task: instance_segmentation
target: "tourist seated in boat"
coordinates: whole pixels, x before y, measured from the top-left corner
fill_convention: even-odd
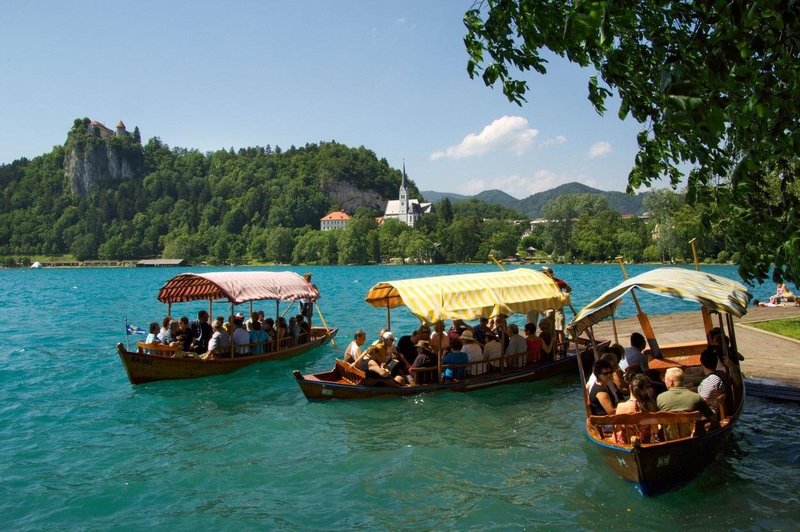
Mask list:
[[[161,326],[159,331],[159,335],[163,335],[168,333],[169,331],[169,324],[172,320],[171,316],[166,316],[162,319]]]
[[[267,318],[262,321],[262,331],[266,332],[270,337],[270,341],[267,347],[268,351],[271,350],[275,350],[277,345],[276,332],[274,326],[275,321],[271,318]]]
[[[625,349],[624,363],[620,360],[620,367],[624,370],[637,365],[643,373],[649,371],[648,356],[642,351],[647,347],[647,343],[643,335],[637,331],[631,334],[629,347]]]
[[[507,348],[509,340],[507,318],[506,314],[501,313],[494,317],[494,325],[492,330],[495,335],[500,342],[502,344]]]
[[[438,358],[430,346],[428,340],[421,340],[416,344],[417,356],[412,365],[412,369],[422,369],[429,368],[429,371],[421,371],[413,372],[416,384],[427,384],[436,382],[436,372],[438,369]]]
[[[295,318],[300,331],[299,336],[299,343],[306,343],[310,341],[310,327],[303,314],[297,314]]]
[[[475,340],[482,346],[486,343],[486,335],[490,330],[488,323],[489,319],[485,317],[481,317],[476,325],[472,329],[473,335]]]
[[[450,352],[445,355],[442,359],[442,365],[458,365],[463,364],[465,365],[469,362],[468,355],[462,351],[462,344],[461,339],[457,338],[450,341]],[[466,378],[466,366],[463,367],[445,368],[442,377],[442,381],[447,381],[460,380]]]
[[[234,317],[232,339],[234,346],[234,350],[235,356],[246,356],[250,354],[250,335],[244,324],[244,316],[239,314]]]
[[[507,326],[508,334],[508,343],[506,347],[506,360],[508,366],[517,368],[524,367],[527,361],[527,343],[524,337],[519,334],[519,327],[513,323]]]
[[[460,338],[462,333],[467,330],[472,331],[472,327],[467,325],[462,319],[454,319],[451,327],[448,331],[448,336],[451,341],[456,338]]]
[[[354,334],[353,340],[350,343],[346,348],[343,357],[344,361],[350,364],[356,361],[361,354],[361,347],[366,341],[366,332],[362,329],[358,329]]]
[[[282,316],[276,319],[274,327],[275,333],[274,337],[276,338],[277,345],[276,349],[282,349],[287,346],[289,340],[289,336],[288,325],[285,318]]]
[[[192,334],[194,338],[195,352],[200,353],[204,353],[208,351],[208,343],[213,333],[213,330],[209,321],[209,316],[208,312],[204,310],[200,310],[197,315],[197,320],[192,321],[191,326]]]
[[[420,340],[419,330],[415,329],[408,335],[403,335],[398,339],[396,349],[400,356],[402,356],[408,367],[411,367],[417,355],[416,343]]]
[[[612,366],[612,376],[607,386],[608,391],[613,394],[618,402],[626,400],[628,396],[628,390],[629,386],[624,377],[619,369],[617,355],[615,352],[605,349],[601,354],[599,360],[607,361]],[[592,373],[589,378],[586,386],[587,390],[591,390],[594,385],[597,381],[596,375]]]
[[[194,351],[194,336],[191,330],[190,322],[188,316],[182,316],[178,321],[178,330],[175,336],[176,345],[184,352]]]
[[[298,324],[295,315],[289,318],[287,329],[291,340],[291,345],[298,345],[300,338],[300,328]]]
[[[483,349],[484,359],[487,361],[488,371],[498,370],[501,366],[501,360],[503,349],[503,347],[494,332],[490,331],[486,333],[486,342]]]
[[[367,376],[377,379],[393,380],[399,384],[406,384],[406,380],[400,377],[392,378],[391,373],[391,368],[389,363],[393,349],[395,338],[394,334],[390,331],[385,331],[378,340],[360,355],[353,365],[365,372]]]
[[[554,360],[554,356],[556,349],[556,337],[552,329],[552,321],[547,318],[542,318],[539,323],[540,332],[538,337],[542,340],[541,353],[541,360],[545,362],[550,362]]]
[[[208,345],[208,352],[200,356],[203,358],[221,358],[230,356],[230,337],[223,327],[223,317],[218,317],[212,324],[213,333]]]
[[[524,328],[527,348],[527,363],[537,363],[541,361],[542,351],[542,340],[536,335],[536,325],[533,323],[527,323]]]
[[[593,415],[610,415],[615,413],[618,400],[615,393],[611,390],[609,386],[612,382],[613,368],[610,362],[601,358],[594,363],[593,368],[593,374],[595,377],[595,382],[589,390],[589,399],[591,411]]]
[[[145,343],[150,344],[156,344],[161,342],[158,338],[158,335],[160,331],[160,325],[156,322],[151,322],[149,326],[149,331],[147,337],[146,335]]]
[[[467,353],[469,363],[470,361],[469,371],[470,375],[477,375],[486,373],[487,369],[485,362],[484,354],[480,344],[475,340],[473,330],[464,330],[461,335],[460,339],[462,343],[462,352]]]
[[[658,411],[656,396],[651,380],[644,373],[634,376],[630,384],[631,393],[630,398],[618,404],[616,408],[616,414],[650,413]],[[615,443],[631,443],[631,436],[636,436],[640,443],[653,443],[653,427],[649,425],[621,425],[615,427]]]
[[[175,336],[178,330],[178,321],[173,319],[165,318],[159,333],[158,338],[159,342],[163,344],[168,345],[172,344],[175,340]]]
[[[267,344],[270,340],[268,332],[261,330],[261,322],[257,319],[250,323],[251,329],[249,333],[250,351],[252,355],[260,355],[265,353]]]
[[[729,377],[727,373],[718,369],[718,359],[716,351],[713,347],[708,347],[701,353],[700,360],[704,376],[698,387],[697,391],[700,396],[706,403],[719,421],[721,414],[720,404],[726,412],[730,412],[729,403],[731,396],[730,390],[731,390]]]
[[[604,351],[605,352],[613,354],[614,358],[612,362],[614,369],[614,373],[612,377],[613,382],[619,392],[620,400],[629,396],[629,379],[626,379],[625,373],[619,365],[624,358],[625,351],[623,345],[616,343],[614,343],[607,346]]]
[[[430,337],[430,344],[437,356],[441,356],[450,349],[450,342],[449,337],[445,331],[445,326],[443,321],[439,321],[434,324],[434,330]]]
[[[708,420],[714,420],[715,416],[708,406],[698,393],[688,390],[684,385],[684,374],[681,368],[671,367],[665,371],[665,383],[668,389],[657,396],[657,406],[660,411],[698,411]],[[691,436],[694,428],[688,424],[676,424],[670,426],[670,438]]]

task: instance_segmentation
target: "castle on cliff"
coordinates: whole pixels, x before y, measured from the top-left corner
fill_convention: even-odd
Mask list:
[[[115,136],[127,136],[129,134],[124,123],[120,120],[116,127],[116,131],[113,131],[102,123],[96,120],[91,120],[87,127],[87,132],[90,134],[97,132],[102,139],[108,139]]]

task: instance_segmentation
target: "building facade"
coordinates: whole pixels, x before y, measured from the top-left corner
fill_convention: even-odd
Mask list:
[[[320,219],[320,231],[326,231],[334,229],[340,229],[345,228],[352,218],[345,211],[334,211],[329,213]]]
[[[398,200],[392,200],[388,201],[383,218],[384,220],[393,218],[411,227],[415,226],[423,215],[431,212],[432,203],[422,203],[416,199],[409,199],[408,194],[407,178],[404,164],[403,171]]]

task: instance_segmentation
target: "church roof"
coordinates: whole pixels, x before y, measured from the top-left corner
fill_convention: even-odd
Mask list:
[[[418,199],[412,199],[414,198],[408,200],[408,213],[430,213],[432,204],[430,203],[420,203]],[[404,214],[400,200],[388,200],[384,216],[398,216]]]

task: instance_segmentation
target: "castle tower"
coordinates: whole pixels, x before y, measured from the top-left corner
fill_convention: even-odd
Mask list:
[[[124,136],[128,134],[126,127],[122,121],[120,120],[117,125],[116,128],[116,136]]]

